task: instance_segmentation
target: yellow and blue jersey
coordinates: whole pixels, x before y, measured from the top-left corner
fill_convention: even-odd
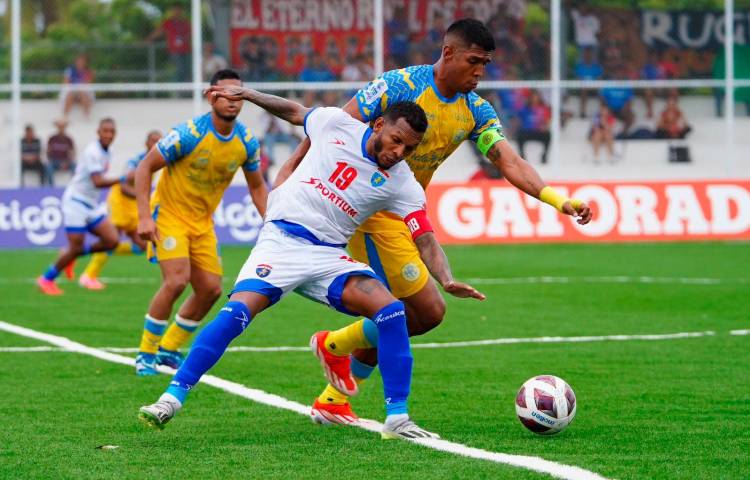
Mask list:
[[[221,135],[214,129],[210,112],[177,126],[157,143],[157,147],[167,163],[167,167],[159,179],[152,201],[152,207],[166,210],[180,218],[195,231],[201,231],[212,226],[212,215],[239,167],[251,172],[258,170],[260,144],[245,125],[238,121],[233,130],[228,136]]]
[[[420,105],[426,114],[429,124],[423,140],[413,153],[405,159],[421,185],[426,188],[436,170],[449,155],[466,139],[476,142],[481,133],[489,129],[502,130],[496,113],[491,104],[472,91],[468,94],[458,93],[453,98],[447,98],[441,95],[435,84],[433,65],[420,65],[389,71],[371,82],[355,95],[361,116],[365,122],[377,119],[389,105],[402,101],[411,101]]]
[[[109,206],[109,211],[112,221],[117,227],[129,232],[134,231],[137,227],[137,206],[135,198],[127,196],[123,192],[119,183],[112,186],[107,199]],[[143,151],[131,158],[127,162],[125,175],[136,169],[138,165],[145,157],[147,152]]]

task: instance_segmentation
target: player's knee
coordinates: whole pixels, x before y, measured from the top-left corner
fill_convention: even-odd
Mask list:
[[[202,296],[209,302],[213,303],[221,297],[222,291],[221,284],[219,284],[210,286],[202,292]]]
[[[446,304],[442,297],[438,297],[434,302],[430,302],[429,304],[411,312],[416,318],[410,318],[408,323],[410,336],[422,335],[432,330],[442,323],[446,312]]]
[[[173,276],[164,280],[162,288],[168,292],[171,296],[175,298],[182,294],[189,282],[189,278],[186,276]]]
[[[113,238],[105,238],[104,241],[104,246],[105,250],[114,250],[119,244],[119,239],[115,237]]]

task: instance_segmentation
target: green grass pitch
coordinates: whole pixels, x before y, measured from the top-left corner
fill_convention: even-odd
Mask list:
[[[449,299],[445,324],[415,342],[444,342],[514,337],[653,334],[714,331],[714,335],[674,340],[498,345],[414,350],[415,364],[410,410],[416,421],[451,441],[495,452],[530,455],[590,470],[608,478],[750,478],[750,367],[750,336],[729,335],[732,330],[750,328],[750,245],[746,243],[483,246],[447,248],[457,278],[485,279],[478,287],[489,296],[486,302]],[[148,430],[136,420],[138,406],[155,400],[168,383],[168,377],[137,379],[131,368],[70,352],[0,352],[0,478],[114,478],[118,479],[217,478],[550,478],[527,470],[439,452],[405,442],[383,441],[370,432],[353,428],[316,426],[303,416],[255,403],[209,386],[198,386],[178,417],[162,433]],[[104,292],[88,292],[71,283],[61,282],[66,295],[52,299],[36,292],[32,281],[54,257],[52,250],[0,252],[1,320],[97,347],[137,347],[147,302],[158,285],[158,269],[140,257],[112,258],[103,276],[133,281],[110,284]],[[210,373],[309,405],[325,383],[318,363],[309,352],[229,352]],[[538,437],[524,429],[515,417],[514,395],[528,377],[549,372],[568,380],[578,396],[578,416],[568,429],[555,437]],[[350,319],[294,295],[258,317],[234,346],[305,346],[313,331],[343,326]],[[383,421],[381,378],[376,373],[353,403],[361,416]],[[225,287],[230,287],[249,250],[245,248],[224,248]],[[706,283],[604,281],[613,276],[717,279]],[[569,283],[493,283],[487,279],[570,276]],[[41,346],[45,343],[0,331],[0,347]],[[120,446],[115,450],[95,449],[104,444]]]

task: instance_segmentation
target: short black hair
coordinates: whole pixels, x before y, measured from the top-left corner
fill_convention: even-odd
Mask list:
[[[413,102],[409,101],[402,101],[393,104],[388,107],[383,114],[383,118],[387,121],[393,123],[397,122],[399,118],[403,118],[409,125],[412,129],[419,133],[424,133],[428,125],[428,121],[425,112],[420,106]]]
[[[111,123],[114,127],[116,124],[113,118],[111,117],[105,117],[101,119],[99,123],[99,127],[106,123]]]
[[[242,80],[238,72],[232,69],[221,69],[214,73],[210,81],[210,85],[217,85],[220,80],[232,79],[237,80]]]
[[[495,41],[493,35],[484,23],[478,20],[471,18],[462,18],[452,23],[446,31],[446,36],[451,35],[458,37],[468,46],[474,44],[487,51],[494,51],[496,47]]]

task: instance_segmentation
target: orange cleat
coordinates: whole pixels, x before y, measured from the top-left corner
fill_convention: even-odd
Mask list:
[[[329,333],[328,331],[322,331],[314,334],[310,340],[310,347],[314,354],[319,360],[324,369],[324,373],[329,382],[340,392],[348,396],[355,396],[358,392],[358,386],[351,372],[351,355],[339,356],[332,354],[325,349],[325,340]]]
[[[79,279],[79,285],[84,288],[91,290],[103,290],[106,286],[96,278],[88,276],[84,273]]]
[[[75,274],[74,270],[75,266],[75,260],[72,260],[64,269],[64,273],[66,278],[70,280],[72,280],[75,278]]]
[[[311,409],[310,414],[313,422],[326,425],[331,424],[351,425],[359,422],[359,417],[353,411],[349,403],[341,404],[331,404],[320,402],[317,397]]]
[[[54,280],[49,280],[41,276],[37,278],[36,284],[43,294],[54,296],[58,296],[63,294],[63,292],[57,285]]]

